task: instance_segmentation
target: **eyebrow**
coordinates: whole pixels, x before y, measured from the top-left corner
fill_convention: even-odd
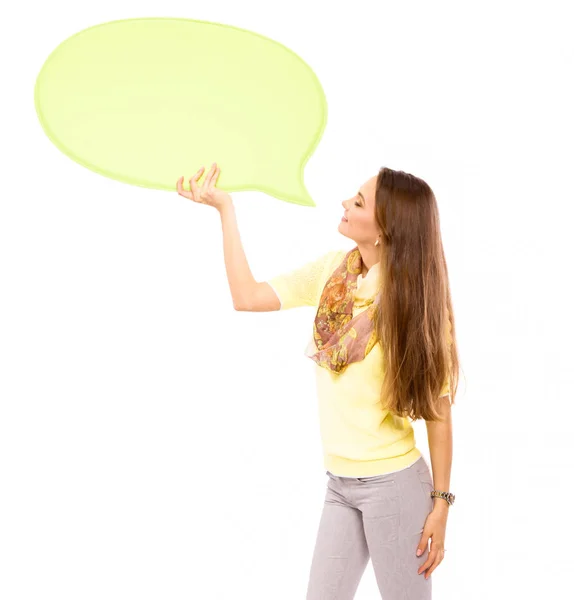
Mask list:
[[[361,198],[362,198],[364,203],[366,204],[366,201],[363,195],[359,189],[358,194]]]

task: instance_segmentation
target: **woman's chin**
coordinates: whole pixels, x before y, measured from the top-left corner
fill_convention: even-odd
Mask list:
[[[349,236],[346,232],[346,227],[340,227],[345,223],[340,223],[338,228],[339,232],[340,233],[346,237],[350,237]]]

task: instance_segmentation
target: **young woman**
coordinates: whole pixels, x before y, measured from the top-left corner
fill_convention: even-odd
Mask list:
[[[183,177],[176,183],[179,195],[218,208],[222,222],[225,264],[235,309],[251,311],[284,310],[299,306],[318,307],[306,353],[316,364],[319,413],[327,480],[327,489],[310,570],[306,600],[352,600],[370,557],[380,592],[384,600],[427,600],[431,599],[431,572],[443,561],[447,515],[455,497],[449,490],[452,450],[451,408],[458,385],[459,365],[447,267],[443,252],[437,203],[431,188],[422,180],[404,172],[385,168],[362,185],[355,196],[342,202],[344,213],[338,230],[357,244],[352,250],[332,250],[299,268],[261,283],[252,277],[240,240],[231,196],[215,187],[220,170],[214,162],[200,189],[197,183],[203,168],[190,180],[190,192],[183,190]],[[411,421],[422,418],[426,422],[433,475],[416,445]]]

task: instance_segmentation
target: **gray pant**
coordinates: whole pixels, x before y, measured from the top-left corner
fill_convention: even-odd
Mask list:
[[[312,560],[306,600],[350,600],[354,598],[358,585],[370,558],[372,562],[382,600],[431,600],[432,574],[425,580],[425,572],[418,574],[418,569],[428,558],[428,546],[419,558],[416,553],[425,521],[434,504],[430,494],[433,488],[432,475],[422,455],[415,463],[402,470],[372,477],[350,478],[335,476],[328,471],[327,490]]]

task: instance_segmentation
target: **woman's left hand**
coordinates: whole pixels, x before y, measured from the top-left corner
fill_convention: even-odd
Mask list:
[[[449,506],[445,503],[446,505],[436,504],[431,512],[429,513],[425,522],[420,542],[417,548],[417,555],[422,554],[427,546],[429,538],[431,538],[431,545],[428,557],[426,561],[418,570],[418,575],[428,569],[428,571],[425,575],[426,580],[434,570],[442,561],[444,557],[444,545],[447,519]],[[441,502],[445,502],[443,499],[437,499]]]

